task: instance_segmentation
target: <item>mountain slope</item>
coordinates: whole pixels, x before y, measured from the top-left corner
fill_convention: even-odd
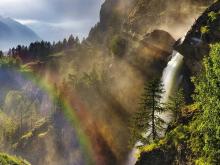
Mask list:
[[[0,17],[0,49],[2,50],[6,50],[11,47],[19,44],[22,45],[26,45],[30,43],[35,41],[40,40],[40,37],[34,32],[29,28],[10,18],[8,18]]]
[[[139,34],[142,34],[153,29],[157,28],[161,28],[168,31],[173,33],[178,29],[184,30],[186,29],[182,27],[186,27],[192,23],[199,13],[203,11],[207,6],[213,2],[213,0],[183,0],[185,1],[179,0],[147,0],[149,1],[143,0],[136,0],[134,4],[135,4],[130,10],[129,15],[128,13],[127,19],[124,23],[130,30]],[[176,34],[179,38],[178,34]]]
[[[202,12],[215,0],[183,0],[185,1],[177,0],[166,0],[168,1],[160,0],[129,0],[125,1],[121,0],[106,0],[103,4],[100,13],[100,20],[91,30],[89,35],[88,40],[92,42],[96,42],[100,43],[104,45],[115,34],[120,32],[124,32],[133,34],[144,35],[154,30],[155,29],[159,29],[167,31],[173,35],[177,39],[183,35],[190,27],[190,26],[199,15]]]

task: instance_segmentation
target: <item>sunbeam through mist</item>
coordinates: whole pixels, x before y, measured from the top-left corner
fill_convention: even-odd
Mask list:
[[[194,103],[197,98],[194,93],[195,80],[191,81],[191,77],[195,77],[203,71],[202,57],[208,55],[213,43],[218,42],[219,29],[213,29],[218,26],[218,3],[211,0],[73,0],[40,0],[36,1],[24,0],[1,0],[0,6],[0,74],[0,165],[16,164],[23,165],[140,165],[148,163],[153,165],[182,163],[191,161],[196,162],[206,160],[196,147],[184,143],[198,133],[191,130],[197,123],[192,126],[188,126],[195,117],[200,106]],[[211,4],[215,5],[210,9],[206,9]],[[189,151],[190,155],[185,154],[185,150]],[[184,39],[179,38],[187,34]],[[195,155],[191,154],[196,151]]]

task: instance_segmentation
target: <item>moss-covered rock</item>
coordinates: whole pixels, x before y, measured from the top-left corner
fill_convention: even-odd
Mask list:
[[[186,65],[190,70],[192,75],[194,75],[200,72],[202,67],[202,60],[205,55],[208,55],[210,49],[209,45],[220,41],[220,1],[217,1],[207,9],[195,22],[188,33],[187,34],[183,42],[179,44],[177,41],[175,48],[185,56],[185,61]]]

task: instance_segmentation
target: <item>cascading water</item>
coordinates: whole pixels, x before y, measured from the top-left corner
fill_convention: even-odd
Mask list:
[[[181,70],[181,69],[183,65],[183,56],[178,52],[174,50],[172,54],[172,58],[171,59],[168,63],[166,68],[164,69],[162,77],[162,81],[164,88],[165,91],[161,100],[162,103],[166,103],[173,92],[175,92],[179,85],[182,79]],[[133,165],[135,164],[137,160],[136,157],[137,152],[138,154],[138,150],[136,147],[138,144],[138,142],[129,155],[128,161],[127,161],[126,165]],[[167,124],[171,121],[172,117],[172,116],[171,112],[166,112],[162,114],[158,114],[166,121]]]
[[[167,100],[168,102],[170,96],[172,96],[173,92],[175,92],[179,86],[181,82],[182,78],[181,71],[183,64],[183,56],[178,52],[174,50],[172,54],[172,58],[171,59],[168,63],[166,68],[164,69],[162,77],[162,81],[164,88],[165,92],[163,94],[161,101],[163,103],[167,103]],[[159,114],[164,121],[165,119],[166,123],[169,123],[171,121],[172,117],[171,111],[170,113],[169,111],[162,114]]]

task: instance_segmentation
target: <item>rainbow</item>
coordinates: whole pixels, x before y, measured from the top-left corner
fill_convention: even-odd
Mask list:
[[[47,94],[53,102],[54,101],[58,99],[58,96],[60,101],[61,99],[61,104],[64,116],[70,122],[71,126],[75,129],[76,133],[76,138],[79,144],[80,148],[81,152],[82,150],[84,160],[86,164],[90,165],[97,164],[97,162],[95,160],[95,156],[94,152],[92,148],[91,140],[90,139],[82,128],[82,124],[77,115],[75,110],[69,101],[63,98],[63,99],[59,97],[57,93],[57,89],[48,81],[43,79],[38,75],[37,75],[30,70],[26,70],[23,68],[20,69],[16,69],[15,72],[21,76],[26,80],[31,81],[33,84],[34,85],[39,88],[43,91],[47,93]]]

